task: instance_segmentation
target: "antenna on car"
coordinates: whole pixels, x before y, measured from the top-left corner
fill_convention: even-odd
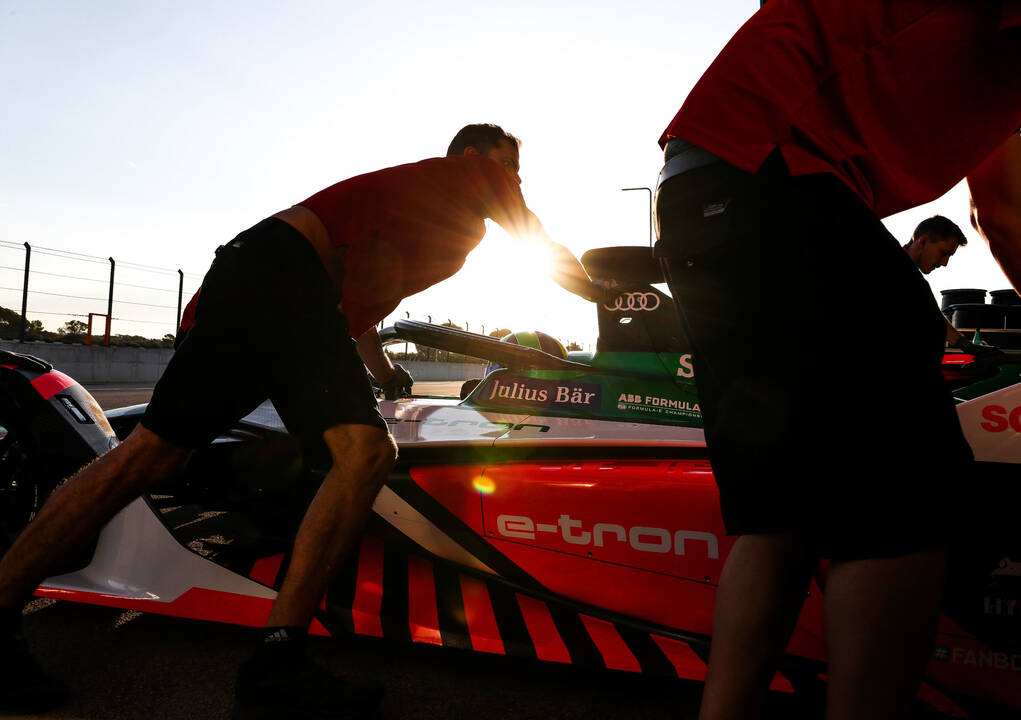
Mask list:
[[[644,190],[648,192],[649,196],[649,246],[651,250],[653,246],[653,219],[652,200],[653,194],[651,188],[647,187],[631,187],[629,188],[622,188],[622,191],[627,191]]]

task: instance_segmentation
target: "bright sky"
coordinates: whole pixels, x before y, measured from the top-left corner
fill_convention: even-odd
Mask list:
[[[113,331],[158,336],[173,331],[178,274],[148,272],[129,263],[184,270],[186,295],[197,285],[218,246],[249,226],[338,180],[375,169],[443,154],[452,134],[469,122],[496,122],[520,138],[524,196],[554,238],[579,255],[592,247],[648,244],[648,195],[620,188],[653,185],[662,162],[656,140],[700,75],[738,27],[758,8],[758,0],[587,2],[525,1],[503,6],[476,2],[277,2],[0,0],[0,289],[0,305],[20,310],[22,243],[104,257],[118,262]],[[398,314],[482,329],[544,330],[567,341],[594,342],[595,309],[519,262],[515,244],[495,225],[459,275],[404,302]],[[30,295],[29,316],[56,330],[67,318],[58,313],[105,312],[108,262],[71,262],[33,251],[34,275],[30,287],[53,295]],[[888,219],[889,230],[905,241],[918,221],[938,211],[964,227],[971,241],[946,268],[929,276],[933,288],[1009,286],[983,244],[967,225],[967,196],[960,187],[934,203]],[[874,321],[882,299],[863,300],[863,322]],[[862,268],[863,292],[868,290],[868,268]],[[97,297],[85,302],[58,295]]]

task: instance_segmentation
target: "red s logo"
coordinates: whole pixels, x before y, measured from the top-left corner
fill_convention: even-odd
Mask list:
[[[982,416],[986,422],[980,423],[980,427],[989,432],[1003,432],[1009,427],[1013,429],[1016,433],[1021,433],[1021,406],[1013,408],[1009,413],[1005,407],[997,405],[992,405],[982,408]]]
[[[1006,410],[1003,406],[991,405],[982,408],[982,417],[988,422],[983,422],[979,425],[988,432],[1002,432],[1009,426],[1005,416]]]

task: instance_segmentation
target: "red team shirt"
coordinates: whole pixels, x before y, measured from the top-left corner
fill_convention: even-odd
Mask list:
[[[525,226],[525,205],[518,185],[500,164],[486,157],[457,155],[402,165],[351,178],[330,187],[299,203],[314,212],[327,227],[333,246],[344,247],[343,309],[351,326],[351,336],[357,337],[390,314],[402,300],[455,274],[462,266],[468,253],[478,245],[485,233],[485,217],[494,219],[512,233],[521,233]]]
[[[357,176],[328,187],[300,203],[317,215],[327,229],[333,246],[344,248],[343,309],[349,321],[351,336],[356,338],[390,314],[402,300],[453,275],[462,267],[468,253],[478,245],[486,232],[485,218],[493,218],[512,234],[523,235],[532,222],[517,183],[498,162],[485,157],[461,155],[429,159]],[[192,327],[200,289],[188,304],[182,319],[182,333]]]
[[[755,172],[774,149],[779,148],[792,174],[834,173],[857,192],[881,218],[937,198],[959,181],[1021,126],[1021,0],[896,0],[862,3],[827,0],[770,0],[733,37],[689,95],[659,142],[677,137],[698,145],[746,172]]]

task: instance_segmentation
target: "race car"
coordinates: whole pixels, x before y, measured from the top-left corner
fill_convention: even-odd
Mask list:
[[[412,397],[379,403],[399,447],[398,463],[375,502],[373,516],[354,556],[334,577],[311,629],[325,636],[355,633],[535,659],[698,680],[704,680],[717,582],[733,540],[725,535],[702,429],[691,355],[671,298],[660,289],[661,272],[647,247],[612,247],[589,251],[581,259],[592,278],[626,289],[612,305],[598,305],[599,337],[595,351],[560,355],[428,323],[400,321],[380,334],[388,342],[408,342],[477,357],[497,367],[459,397]],[[193,457],[177,481],[131,503],[104,528],[96,542],[35,591],[42,597],[244,625],[262,626],[285,573],[294,532],[329,463],[329,457],[303,453],[267,402]],[[962,510],[943,613],[919,699],[936,711],[955,717],[997,717],[1021,707],[1021,540],[1017,522],[1021,446],[1021,352],[981,359],[949,353],[943,363],[978,463],[961,485],[961,503],[981,509],[979,514]],[[5,352],[0,357],[0,522],[6,538],[16,535],[59,481],[130,433],[145,409],[142,405],[103,413],[86,390],[43,360]],[[822,605],[826,567],[821,565],[772,689],[817,694],[826,682]]]

